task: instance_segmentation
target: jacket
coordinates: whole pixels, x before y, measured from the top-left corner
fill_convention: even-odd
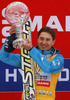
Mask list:
[[[39,51],[38,46],[36,48],[32,48],[32,49],[29,54],[33,59],[35,61],[34,64],[35,69],[34,67],[35,77],[35,81],[36,85],[35,83],[36,87],[35,89],[36,93],[36,100],[55,100],[55,92],[56,86],[60,72],[62,71],[62,68],[64,64],[64,59],[62,55],[57,53],[61,52],[53,47],[52,46],[51,50],[47,51],[40,50]]]
[[[32,57],[34,61],[35,73],[36,93],[36,99],[39,100],[44,100],[42,99],[47,100],[47,99],[50,100],[54,100],[55,98],[55,91],[57,82],[59,75],[62,70],[62,68],[64,64],[64,59],[62,55],[57,53],[59,53],[59,50],[58,50],[53,47],[52,46],[51,50],[47,51],[39,50],[38,46],[35,48],[34,46],[30,51],[29,56],[30,56]],[[4,45],[3,45],[0,51],[0,60],[6,63],[14,66],[21,67],[21,58],[20,54],[12,54],[4,51]]]

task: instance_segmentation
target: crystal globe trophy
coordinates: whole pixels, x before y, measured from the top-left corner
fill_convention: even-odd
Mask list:
[[[16,25],[17,29],[16,33],[16,37],[17,39],[13,41],[13,47],[15,48],[19,48],[20,47],[21,49],[21,45],[25,42],[27,43],[27,41],[23,39],[23,25],[28,21],[30,14],[28,7],[23,3],[21,2],[13,2],[9,4],[6,8],[5,13],[5,17],[7,21],[8,21],[10,25]]]

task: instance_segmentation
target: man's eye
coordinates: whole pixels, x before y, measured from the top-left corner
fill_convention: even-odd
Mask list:
[[[50,41],[49,37],[48,39],[47,37],[46,41]]]
[[[40,37],[40,40],[44,40],[44,38]]]

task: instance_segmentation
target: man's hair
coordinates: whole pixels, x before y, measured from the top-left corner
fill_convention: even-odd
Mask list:
[[[38,39],[42,31],[43,32],[49,32],[47,33],[51,34],[53,40],[55,40],[56,34],[56,32],[52,29],[50,27],[44,26],[46,27],[41,28],[38,33]]]

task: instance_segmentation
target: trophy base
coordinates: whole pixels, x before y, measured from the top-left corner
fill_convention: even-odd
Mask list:
[[[22,48],[22,44],[27,43],[28,43],[27,40],[23,39],[17,39],[13,41],[13,47],[16,48]]]

